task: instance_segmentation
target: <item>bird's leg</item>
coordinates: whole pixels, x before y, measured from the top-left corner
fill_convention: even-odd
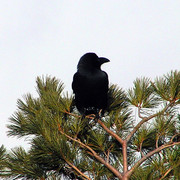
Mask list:
[[[94,121],[95,119],[96,124],[99,118],[100,119],[101,119],[101,115],[102,109],[99,110],[98,108],[97,111]]]
[[[102,109],[100,109],[99,112],[99,116],[102,117],[102,113],[101,115]]]
[[[83,113],[81,117],[81,121],[87,116]]]

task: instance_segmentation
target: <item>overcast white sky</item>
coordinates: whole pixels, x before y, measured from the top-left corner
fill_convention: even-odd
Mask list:
[[[18,98],[22,98],[23,94],[30,93],[36,95],[35,88],[35,80],[37,76],[46,75],[50,75],[55,76],[63,81],[67,90],[71,93],[71,87],[72,77],[75,72],[79,58],[86,52],[96,52],[98,56],[103,56],[109,58],[112,62],[103,65],[102,69],[106,71],[109,75],[110,82],[114,83],[125,89],[132,87],[134,80],[138,77],[144,76],[149,77],[153,80],[156,76],[160,76],[176,69],[180,69],[180,0],[71,0],[31,0],[27,1],[23,0],[0,0],[0,123],[0,145],[3,144],[8,148],[20,145],[27,147],[26,143],[6,136],[8,118],[13,114],[16,109],[16,102]]]

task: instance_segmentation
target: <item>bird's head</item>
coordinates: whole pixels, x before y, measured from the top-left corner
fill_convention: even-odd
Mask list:
[[[87,53],[82,56],[79,61],[77,68],[79,69],[83,68],[88,69],[100,69],[100,68],[102,64],[111,61],[109,60],[108,59],[103,57],[99,57],[94,53],[90,53],[92,52],[88,53]]]

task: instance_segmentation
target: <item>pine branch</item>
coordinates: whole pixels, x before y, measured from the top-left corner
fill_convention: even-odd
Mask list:
[[[108,128],[107,127],[100,119],[98,119],[98,123],[102,126],[104,130],[117,140],[120,144],[123,144],[124,142],[120,137]],[[66,111],[64,112],[66,113],[73,116],[77,117],[81,117],[77,115]],[[85,116],[91,119],[93,119],[95,118],[90,115],[87,115],[89,116]]]
[[[73,138],[62,131],[60,127],[59,129],[60,133],[64,135],[69,139],[73,141],[78,143],[81,147],[88,149],[90,152],[89,154],[94,157],[100,162],[106,166],[110,171],[114,173],[114,175],[120,179],[122,179],[122,177],[121,173],[106,161],[102,158],[91,148],[87,145],[83,143],[79,140]]]
[[[133,172],[134,172],[136,168],[140,166],[143,162],[153,155],[157,153],[166,148],[171,147],[175,145],[179,145],[180,143],[180,142],[177,142],[171,143],[171,140],[170,143],[168,143],[159,147],[156,149],[150,152],[144,156],[137,162],[135,164],[127,173],[129,178]]]
[[[126,139],[128,143],[129,142],[131,138],[141,126],[141,125],[155,117],[157,117],[159,115],[164,113],[173,103],[172,102],[168,104],[163,110],[159,112],[154,114],[147,117],[142,117],[140,114],[140,107],[138,108],[138,112],[139,116],[142,120],[138,123],[127,137]]]

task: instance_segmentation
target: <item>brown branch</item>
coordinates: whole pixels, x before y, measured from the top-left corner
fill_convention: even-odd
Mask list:
[[[128,166],[127,155],[127,143],[128,142],[124,141],[122,146],[123,158],[123,174],[126,174],[128,170]]]
[[[157,113],[148,117],[143,117],[143,119],[138,123],[127,137],[126,140],[129,141],[134,134],[141,126],[143,124],[153,118],[159,115],[159,113]]]
[[[142,153],[142,148],[143,140],[140,144],[140,152],[142,157],[144,157],[145,156],[143,152]]]
[[[138,107],[138,114],[139,118],[143,119],[145,117],[141,116],[140,109],[141,111],[141,107]]]
[[[156,148],[160,147],[158,146],[159,140],[160,135],[158,135],[156,142]]]
[[[180,133],[178,133],[173,136],[172,137],[170,141],[172,144],[173,142],[173,140],[175,137],[180,135]]]
[[[112,147],[113,149],[113,144],[110,144],[112,145],[108,148],[107,153],[105,151],[105,156],[107,157],[106,160],[109,164],[109,157]]]
[[[106,160],[108,164],[109,162],[109,160],[110,150],[108,150],[106,156],[107,156]]]
[[[107,127],[99,118],[98,121],[98,122],[106,132],[116,139],[122,146],[123,150],[123,170],[124,174],[128,171],[128,167],[127,156],[127,141],[122,139],[123,138],[121,138],[116,134],[108,128]]]
[[[83,173],[75,166],[64,157],[63,157],[66,163],[70,166],[82,176],[86,179],[91,180],[90,178]]]
[[[82,172],[75,166],[69,161],[66,159],[62,151],[60,151],[61,155],[66,163],[76,171],[82,176],[86,179],[91,180],[91,179]],[[60,133],[61,131],[59,126],[59,128]]]
[[[173,171],[173,167],[170,167],[161,178],[157,179],[160,180],[161,180],[165,178],[171,171],[172,169]],[[180,164],[179,162],[177,165],[176,163],[176,167],[178,167]]]
[[[164,113],[173,103],[169,103],[163,110],[159,112],[154,114],[147,117],[143,117],[140,115],[139,118],[140,116],[142,120],[138,123],[127,137],[126,139],[127,141],[128,142],[134,134],[135,132],[136,134],[136,132],[141,126],[141,125],[155,117],[159,115]],[[140,108],[138,108],[139,110],[140,112]],[[137,113],[140,114],[139,112]]]
[[[172,167],[168,169],[164,175],[160,178],[158,179],[160,180],[164,179],[171,171],[173,168]]]
[[[160,135],[158,135],[156,142],[156,149],[159,148],[159,144],[158,146]],[[158,155],[159,157],[160,160],[161,158],[161,156],[162,152],[160,151]]]
[[[152,151],[147,154],[134,164],[134,166],[127,172],[128,176],[129,178],[130,176],[138,166],[139,166],[146,160],[153,155],[157,153],[166,148],[171,147],[175,145],[179,145],[180,143],[180,142],[176,142],[172,143],[168,143],[159,147],[156,149]]]
[[[71,113],[67,111],[64,111],[64,113],[68,114],[75,117],[80,117],[78,118],[82,117],[76,114]]]
[[[125,141],[121,138],[115,133],[108,128],[107,127],[99,118],[98,121],[98,122],[106,132],[116,139],[120,144],[123,144],[124,142]]]
[[[64,135],[69,139],[73,141],[78,143],[81,147],[88,149],[90,152],[89,154],[92,156],[94,156],[99,162],[103,164],[113,173],[114,173],[114,175],[120,179],[122,179],[122,176],[120,172],[107,162],[102,158],[91,148],[87,145],[83,143],[79,140],[73,138],[65,133],[59,128],[60,133]]]

